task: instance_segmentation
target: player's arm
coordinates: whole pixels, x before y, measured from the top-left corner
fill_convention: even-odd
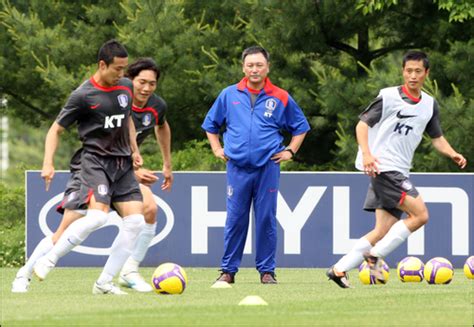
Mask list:
[[[292,137],[289,144],[284,150],[272,155],[271,159],[276,163],[291,160],[298,151],[307,133],[311,129],[302,110],[290,95],[288,93],[288,100],[286,105],[284,108],[284,113],[281,120],[279,123],[282,129],[291,133]]]
[[[368,141],[368,137],[369,125],[364,121],[360,120],[356,126],[356,135],[357,141],[362,153],[363,159],[364,172],[368,175],[374,177],[380,173],[378,166],[378,160],[372,154],[369,147]]]
[[[129,130],[130,146],[132,154],[133,164],[135,168],[140,168],[143,164],[143,160],[140,154],[140,153],[137,142],[136,130],[135,125],[131,116],[129,118]]]
[[[164,179],[160,189],[170,191],[174,180],[172,172],[171,155],[171,130],[169,125],[166,120],[161,126],[159,125],[155,126],[155,135],[161,151],[163,162],[163,173]]]
[[[437,151],[446,156],[452,159],[461,169],[465,168],[467,161],[462,154],[457,153],[451,146],[448,141],[443,137],[445,136],[440,136],[440,137],[432,139],[432,144]]]
[[[223,161],[227,161],[229,159],[225,156],[223,147],[221,145],[218,134],[214,134],[206,131],[206,134],[213,152],[216,157],[222,159]]]
[[[451,146],[448,141],[444,138],[440,123],[439,114],[440,116],[439,104],[435,99],[433,106],[433,114],[425,129],[426,133],[431,137],[432,144],[437,151],[446,156],[450,158],[462,169],[466,166],[467,160],[460,154],[455,151]]]
[[[45,181],[45,186],[47,192],[48,190],[52,179],[53,179],[55,171],[54,166],[54,156],[56,151],[59,144],[60,135],[66,129],[60,125],[55,121],[50,128],[46,136],[45,142],[45,146],[43,164],[41,176]]]
[[[371,128],[376,124],[380,122],[382,116],[383,106],[383,99],[380,95],[374,99],[368,106],[359,116],[360,120],[356,127],[356,138],[359,146],[362,153],[364,170],[365,174],[375,177],[380,172],[378,168],[378,160],[371,152],[368,144],[368,140],[369,128]]]
[[[279,163],[283,161],[287,161],[293,158],[294,154],[298,151],[307,133],[303,133],[298,135],[293,135],[289,144],[284,150],[278,153],[274,154],[271,158],[271,160],[273,160],[277,163]]]

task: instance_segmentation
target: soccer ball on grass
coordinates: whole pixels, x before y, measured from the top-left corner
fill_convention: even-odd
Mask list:
[[[380,284],[385,284],[380,282],[370,273],[370,269],[367,262],[365,260],[359,267],[359,278],[362,283],[363,284],[367,285]],[[381,259],[379,260],[382,260],[382,272],[385,278],[385,283],[388,282],[389,276],[389,268],[387,264]]]
[[[423,274],[424,266],[423,262],[419,259],[415,257],[409,256],[400,261],[397,267],[397,272],[399,279],[403,282],[420,282],[424,279]]]
[[[464,273],[468,279],[474,279],[474,256],[470,256],[466,261],[464,265]]]
[[[452,264],[447,259],[440,257],[436,257],[426,262],[424,269],[424,277],[426,281],[430,284],[449,284],[453,277],[454,272]]]
[[[152,285],[156,293],[161,294],[179,294],[183,293],[186,287],[188,281],[187,276],[183,268],[178,265],[174,263],[164,263],[157,267],[152,276]]]

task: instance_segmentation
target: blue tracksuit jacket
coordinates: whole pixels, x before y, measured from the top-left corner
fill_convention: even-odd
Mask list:
[[[202,125],[203,130],[217,135],[221,126],[226,124],[226,130],[224,134],[224,154],[240,167],[260,167],[267,163],[272,155],[283,150],[284,146],[282,145],[283,137],[280,130],[285,130],[294,135],[302,134],[311,129],[302,111],[290,95],[286,91],[275,86],[267,79],[263,91],[259,94],[253,107],[252,106],[249,92],[246,87],[247,78],[243,78],[238,84],[227,87],[222,91],[208,113]]]

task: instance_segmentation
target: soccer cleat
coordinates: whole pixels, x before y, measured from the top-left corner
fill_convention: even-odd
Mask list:
[[[225,282],[230,283],[228,284],[233,284],[235,281],[235,277],[234,279],[235,273],[225,272],[227,271],[221,271],[221,275],[216,279],[216,281]]]
[[[139,292],[151,292],[153,289],[151,285],[145,282],[141,275],[137,272],[131,272],[131,273],[124,275],[121,274],[118,279],[119,285],[129,288],[133,289]]]
[[[11,293],[26,293],[28,290],[31,279],[23,276],[17,276],[12,283]]]
[[[371,255],[370,252],[366,252],[365,254],[364,252],[364,258],[368,265],[370,270],[371,275],[375,277],[376,280],[383,284],[387,283],[386,282],[385,277],[383,274],[383,266],[382,268],[383,263],[381,259],[381,258]]]
[[[278,283],[276,279],[275,280],[275,276],[274,272],[264,272],[260,274],[260,280],[262,284],[276,284]]]
[[[106,283],[102,284],[99,284],[95,281],[92,291],[93,294],[104,294],[121,295],[125,295],[129,294],[125,292],[120,289],[120,288],[116,286],[111,282]]]
[[[44,280],[48,274],[55,266],[55,264],[45,257],[41,257],[36,263],[34,267],[34,272],[40,281]]]
[[[349,282],[348,278],[349,278],[347,273],[345,271],[343,276],[337,276],[335,272],[334,271],[334,265],[327,270],[326,275],[329,279],[330,280],[334,281],[336,284],[342,288],[352,288]]]

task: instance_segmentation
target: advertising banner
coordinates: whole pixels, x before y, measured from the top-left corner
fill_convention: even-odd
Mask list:
[[[278,201],[277,218],[278,224],[277,267],[328,267],[350,250],[356,240],[372,229],[375,221],[374,214],[362,210],[368,186],[368,177],[360,173],[344,173],[282,172]],[[223,249],[223,229],[226,217],[226,177],[224,172],[175,172],[172,192],[161,191],[159,180],[152,188],[158,207],[156,235],[143,262],[143,266],[154,266],[169,261],[185,266],[208,267],[219,267]],[[417,256],[425,262],[433,257],[439,256],[447,258],[456,267],[461,267],[468,256],[474,254],[473,187],[474,174],[412,174],[411,178],[427,205],[430,215],[428,224],[411,235],[408,240],[385,259],[391,267],[407,255]],[[26,225],[27,257],[42,238],[54,232],[63,217],[54,210],[60,201],[69,176],[69,172],[57,172],[48,192],[44,191],[44,183],[38,171],[27,171],[26,182]],[[110,212],[107,225],[92,233],[86,241],[59,261],[58,266],[104,266],[112,243],[121,225],[121,218],[114,212]],[[242,263],[242,267],[254,267],[255,239],[252,216]]]

